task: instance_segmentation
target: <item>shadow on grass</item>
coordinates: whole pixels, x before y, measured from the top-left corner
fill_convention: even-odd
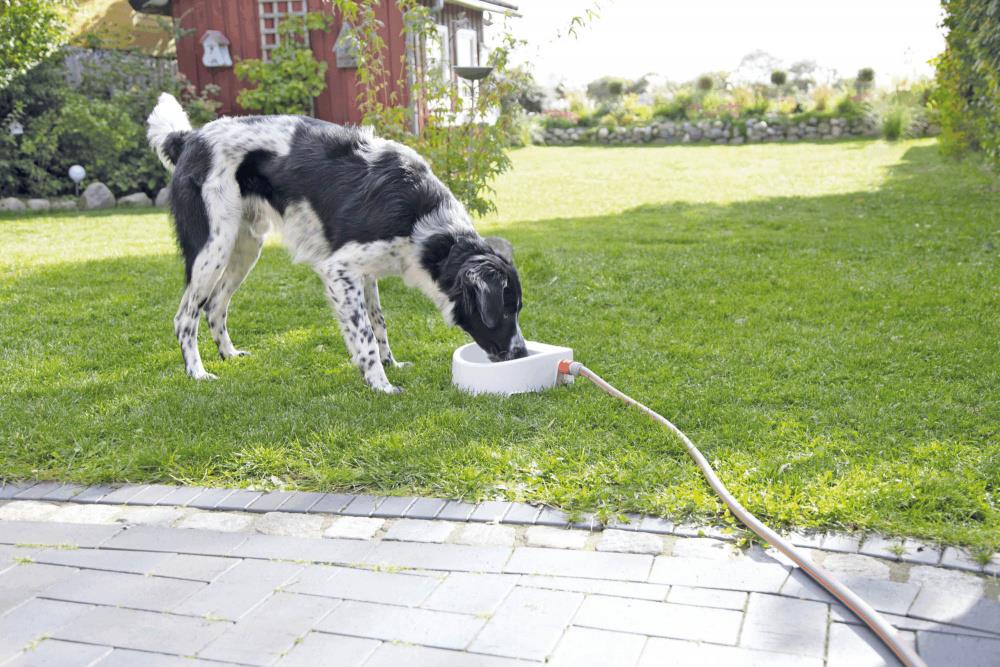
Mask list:
[[[524,329],[529,338],[573,346],[577,357],[622,388],[676,420],[721,466],[722,476],[755,512],[783,524],[870,528],[982,543],[1000,522],[987,497],[1000,478],[996,349],[997,295],[981,287],[1000,278],[990,242],[996,226],[984,175],[939,161],[932,146],[911,148],[880,191],[714,205],[671,202],[641,206],[618,215],[521,223],[502,232],[514,242],[525,288]],[[255,356],[222,364],[204,330],[200,348],[216,383],[195,383],[185,378],[170,323],[182,288],[180,261],[171,254],[61,264],[22,274],[0,298],[3,355],[0,359],[0,477],[48,477],[85,481],[172,481],[264,485],[280,481],[318,489],[358,489],[478,498],[498,494],[584,509],[682,514],[717,510],[683,455],[662,433],[582,386],[537,395],[485,400],[462,395],[449,386],[449,356],[465,335],[445,326],[427,301],[395,280],[384,281],[383,295],[396,357],[416,362],[415,368],[389,373],[408,392],[397,398],[369,393],[349,363],[317,280],[308,268],[291,265],[282,249],[271,247],[234,301],[230,322],[235,343]]]

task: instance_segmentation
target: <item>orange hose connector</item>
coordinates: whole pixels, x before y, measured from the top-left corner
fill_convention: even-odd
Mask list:
[[[906,667],[927,667],[923,660],[910,645],[904,642],[894,627],[890,624],[873,608],[849,588],[819,565],[814,563],[789,542],[754,516],[735,499],[716,474],[704,456],[687,436],[671,422],[646,406],[616,389],[581,363],[563,359],[558,366],[560,374],[586,377],[599,388],[630,406],[634,406],[678,437],[713,489],[737,518],[752,531],[768,544],[772,545],[807,573],[813,580],[846,606],[879,637],[883,644],[893,652]]]

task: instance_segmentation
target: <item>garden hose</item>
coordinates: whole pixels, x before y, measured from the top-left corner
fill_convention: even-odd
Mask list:
[[[789,542],[754,516],[735,499],[724,485],[701,452],[683,432],[671,422],[651,409],[615,388],[579,362],[564,360],[558,366],[559,374],[585,377],[605,392],[640,410],[656,422],[664,426],[680,439],[690,456],[698,466],[712,488],[739,520],[763,540],[776,548],[807,573],[810,577],[849,609],[876,634],[883,643],[908,667],[926,667],[924,660],[917,655],[916,651],[902,640],[895,628],[854,592],[824,569],[810,560]]]

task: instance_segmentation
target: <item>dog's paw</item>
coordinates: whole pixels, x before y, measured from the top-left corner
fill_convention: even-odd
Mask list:
[[[199,372],[189,373],[191,378],[200,381],[211,381],[218,380],[218,376],[203,370]]]
[[[372,386],[373,389],[382,393],[393,395],[397,395],[403,393],[404,389],[401,387],[389,384],[379,386]]]
[[[224,360],[232,359],[233,358],[250,356],[252,354],[248,351],[240,350],[235,350],[225,353],[220,352],[220,357]]]
[[[414,364],[411,362],[403,362],[392,359],[382,363],[387,368],[396,368],[398,369],[412,367]]]

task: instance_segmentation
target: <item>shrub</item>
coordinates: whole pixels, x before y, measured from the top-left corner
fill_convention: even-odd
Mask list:
[[[787,84],[788,77],[786,72],[782,70],[774,70],[770,76],[770,80],[773,85],[779,88],[783,87]]]
[[[851,119],[858,118],[864,115],[865,110],[864,106],[859,99],[845,93],[837,102],[835,106],[835,112],[837,116],[843,117]]]
[[[696,84],[697,90],[703,93],[707,93],[712,90],[714,86],[714,82],[713,78],[709,75],[702,75],[697,79]]]
[[[658,98],[655,102],[651,113],[655,117],[668,120],[684,120],[687,116],[687,111],[694,101],[694,97],[689,90],[678,91],[669,99]]]
[[[542,122],[546,129],[565,128],[576,127],[579,121],[579,117],[571,111],[551,110],[545,113]]]
[[[826,111],[835,93],[833,89],[828,86],[821,86],[814,89],[811,96],[814,104],[814,110],[818,112],[822,112]]]
[[[882,117],[882,131],[884,136],[887,140],[894,141],[899,139],[904,136],[910,124],[911,118],[909,110],[907,107],[900,105],[893,105],[886,110]]]
[[[871,90],[874,84],[875,74],[874,69],[866,67],[859,70],[856,77],[856,82],[855,82],[857,90],[860,94]]]

